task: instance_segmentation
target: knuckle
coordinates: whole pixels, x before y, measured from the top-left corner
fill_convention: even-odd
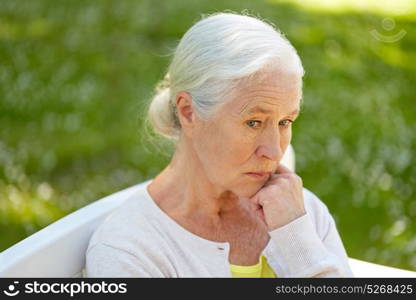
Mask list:
[[[266,198],[265,200],[264,198],[262,202],[264,206],[265,204],[266,206],[270,204],[270,199]]]
[[[301,177],[297,175],[295,175],[296,180],[302,185],[303,183],[303,181]]]
[[[285,185],[291,185],[292,179],[293,181],[292,177],[288,176],[286,176],[282,178],[282,183]]]
[[[282,177],[288,181],[297,183],[302,185],[303,183],[302,178],[298,175],[294,173],[290,174],[286,174],[286,176]]]
[[[274,193],[277,193],[280,189],[279,185],[277,184],[273,184],[275,185],[270,186],[270,190]]]

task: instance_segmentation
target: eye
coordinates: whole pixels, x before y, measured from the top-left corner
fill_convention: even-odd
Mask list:
[[[261,124],[261,121],[257,120],[250,120],[246,122],[247,125],[252,128],[258,128],[256,127],[255,126],[256,123]]]
[[[278,124],[284,128],[290,127],[289,126],[292,122],[293,124],[293,120],[285,119],[287,120],[283,120],[279,122],[280,123]]]

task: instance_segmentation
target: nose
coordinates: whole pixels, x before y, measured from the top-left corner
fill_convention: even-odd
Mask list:
[[[280,141],[281,137],[279,131],[280,130],[269,130],[268,132],[263,135],[262,140],[259,145],[256,152],[258,156],[262,158],[266,158],[273,161],[279,161],[279,160],[283,155],[283,151],[281,150]]]

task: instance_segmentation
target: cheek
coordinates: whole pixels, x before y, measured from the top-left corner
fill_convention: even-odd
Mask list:
[[[245,132],[241,132],[240,128],[230,125],[221,127],[213,128],[206,137],[206,143],[210,145],[204,148],[205,150],[210,157],[213,165],[218,165],[236,167],[241,165],[249,159],[255,150],[254,148],[253,137],[249,135]]]
[[[289,143],[290,145],[292,133],[291,128],[284,130],[281,135],[280,142],[280,147],[283,151],[284,150],[288,147]]]
[[[231,165],[237,166],[241,165],[247,161],[248,161],[255,151],[255,137],[245,132],[234,128],[228,131],[227,138],[226,156],[228,157],[228,164]]]
[[[206,162],[210,165],[216,165],[220,159],[228,153],[227,151],[228,139],[226,132],[220,127],[211,125],[201,129],[198,135],[198,139],[195,143],[195,147],[200,155],[202,160]]]

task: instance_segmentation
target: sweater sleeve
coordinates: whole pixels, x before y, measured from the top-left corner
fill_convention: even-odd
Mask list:
[[[151,270],[149,267],[145,267],[137,257],[125,250],[101,243],[99,243],[88,249],[86,256],[86,277],[105,277],[109,278],[122,277],[140,277],[144,278],[157,277],[164,277],[162,273],[156,269]]]
[[[281,227],[269,232],[271,238],[274,251],[273,251],[272,262],[275,261],[274,256],[279,257],[283,263],[276,267],[280,277],[353,277],[353,274],[348,263],[348,258],[344,247],[336,227],[335,221],[325,205],[321,212],[321,225],[324,229],[321,237],[318,235],[317,230],[308,211],[304,215]]]

